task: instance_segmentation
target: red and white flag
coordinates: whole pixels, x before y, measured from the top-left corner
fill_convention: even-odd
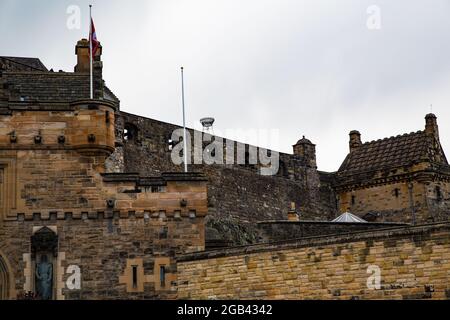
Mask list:
[[[91,26],[90,31],[89,40],[92,44],[92,54],[94,58],[96,55],[96,53],[99,48],[100,43],[97,39],[94,23],[92,17],[91,20]]]

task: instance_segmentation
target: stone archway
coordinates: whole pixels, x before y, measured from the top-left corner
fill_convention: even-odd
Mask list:
[[[0,300],[6,300],[10,299],[12,295],[11,288],[12,283],[10,274],[8,266],[6,261],[3,257],[1,253],[0,254]]]

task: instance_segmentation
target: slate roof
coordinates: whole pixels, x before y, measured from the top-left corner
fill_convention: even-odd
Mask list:
[[[448,166],[448,164],[439,142],[435,141],[434,137],[427,134],[423,131],[420,131],[411,133],[369,142],[363,144],[348,154],[338,171],[338,175],[347,175],[395,167],[407,166],[424,161],[439,162]]]
[[[43,72],[15,72],[4,74],[6,85],[9,92],[9,99],[13,101],[40,101],[59,102],[79,100],[89,98],[90,92],[90,82],[88,74],[65,73]]]
[[[5,89],[3,93],[9,101],[16,102],[44,102],[67,103],[90,98],[90,79],[89,74],[85,73],[67,72],[58,72],[48,71],[39,59],[35,58],[9,57],[0,56],[0,65],[1,69],[0,76],[0,85]],[[106,100],[119,104],[119,100],[110,89],[103,85],[103,97],[100,98]]]
[[[38,58],[16,57],[9,57],[1,56],[0,59],[1,64],[2,64],[7,71],[21,70],[24,71],[29,70],[44,71],[48,71],[48,70],[42,62]]]

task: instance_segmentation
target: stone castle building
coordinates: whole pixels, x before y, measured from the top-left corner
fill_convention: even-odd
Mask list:
[[[316,164],[315,145],[303,136],[293,147],[293,154],[280,154],[278,174],[271,176],[260,175],[260,165],[252,163],[249,154],[253,146],[232,142],[236,149],[244,150],[246,163],[233,165],[190,165],[188,174],[171,161],[172,134],[179,126],[123,112],[118,99],[106,85],[102,75],[101,49],[94,60],[94,100],[89,99],[89,42],[83,39],[76,44],[77,64],[73,72],[53,72],[35,58],[0,57],[0,299],[172,299],[251,298],[264,299],[437,298],[450,298],[450,223],[450,168],[440,143],[436,115],[427,115],[423,131],[362,144],[360,132],[350,132],[350,152],[336,173],[319,172]],[[375,289],[366,287],[367,267],[378,265],[383,275],[380,287]],[[349,211],[369,222],[330,222],[344,211]]]

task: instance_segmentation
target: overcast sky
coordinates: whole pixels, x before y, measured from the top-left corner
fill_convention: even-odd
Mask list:
[[[292,145],[304,135],[316,144],[319,170],[336,171],[348,152],[348,134],[353,128],[361,131],[363,142],[423,129],[425,114],[429,113],[431,103],[438,120],[444,150],[450,155],[450,0],[407,1],[325,0],[174,0],[131,1],[92,0],[94,7],[93,15],[98,37],[103,46],[104,79],[120,99],[122,111],[181,125],[180,66],[185,66],[187,122],[190,127],[197,127],[200,117],[214,116],[216,133],[231,129],[279,130],[279,140],[255,141],[242,135],[235,138],[285,152],[292,152]],[[38,1],[0,0],[0,55],[39,57],[49,69],[72,71],[76,61],[74,49],[77,40],[88,35],[88,1],[42,0]],[[68,28],[67,21],[73,16],[66,11],[71,4],[81,8],[81,28]],[[379,20],[376,11],[366,10],[374,4],[380,11]]]

